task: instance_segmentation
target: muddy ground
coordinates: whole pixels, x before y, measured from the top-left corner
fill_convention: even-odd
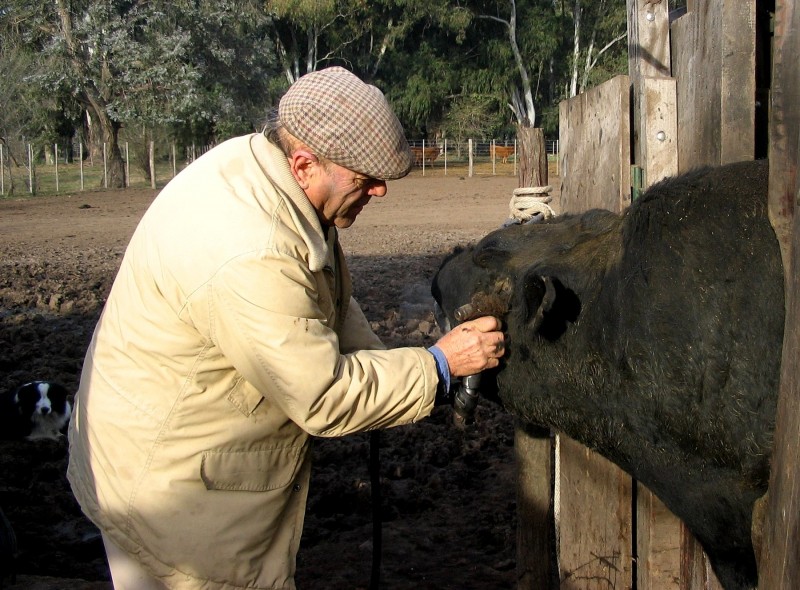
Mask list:
[[[430,418],[418,424],[380,433],[380,464],[382,536],[381,589],[508,589],[515,585],[515,475],[513,461],[513,420],[500,408],[484,403],[479,407],[476,425],[462,432],[452,425],[450,408],[437,408]],[[84,353],[130,235],[157,191],[131,190],[112,192],[93,191],[53,197],[4,198],[0,203],[0,387],[6,390],[33,379],[57,380],[75,391]],[[431,314],[430,281],[442,257],[456,245],[475,240],[504,222],[516,179],[512,176],[430,176],[418,172],[390,184],[387,198],[374,200],[342,237],[354,279],[355,293],[377,333],[391,346],[430,346],[440,335]],[[65,478],[67,451],[66,440],[0,443],[0,504],[18,536],[17,583],[4,586],[15,590],[111,589],[98,531],[81,514]],[[301,589],[368,589],[372,565],[373,520],[369,469],[369,434],[317,441],[306,524],[298,560],[297,582]]]

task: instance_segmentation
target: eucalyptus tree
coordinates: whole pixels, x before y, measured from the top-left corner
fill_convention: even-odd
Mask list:
[[[458,85],[459,68],[451,64],[465,48],[461,45],[470,17],[468,10],[446,3],[432,3],[427,0],[274,0],[267,0],[265,4],[273,17],[272,37],[283,68],[284,82],[287,86],[303,74],[331,65],[342,65],[384,90],[407,130],[414,134],[423,134],[430,120],[440,118],[449,96]]]
[[[272,37],[287,83],[291,84],[304,74],[317,70],[320,64],[334,58],[341,48],[332,46],[330,42],[333,30],[337,27],[344,27],[349,19],[354,19],[361,10],[363,3],[337,0],[265,0],[266,8],[273,17],[272,26]],[[345,38],[344,45],[349,42]]]
[[[384,52],[374,77],[388,89],[387,94],[394,108],[410,135],[431,140],[441,138],[448,130],[443,124],[446,113],[451,109],[454,101],[463,95],[463,75],[479,52],[466,37],[471,14],[464,9],[425,2],[388,3],[384,3],[384,12],[374,16],[380,25],[376,27],[384,39],[391,37],[391,51]]]
[[[473,27],[486,31],[487,27],[479,23],[487,23],[503,34],[503,40],[485,32],[483,37],[492,40],[483,45],[487,53],[483,60],[485,71],[474,79],[489,80],[505,94],[507,106],[513,114],[521,145],[520,182],[525,185],[542,183],[546,176],[543,135],[540,131],[531,131],[542,125],[541,106],[550,106],[577,91],[579,82],[583,87],[589,81],[591,72],[601,63],[601,58],[611,56],[613,47],[625,47],[618,42],[626,36],[626,0],[595,0],[591,2],[579,0],[472,0],[467,3],[473,14]],[[553,92],[553,88],[567,88],[564,92]]]
[[[587,89],[589,84],[603,81],[627,68],[627,46],[622,42],[627,36],[627,9],[625,0],[572,0],[564,9],[571,9],[572,33],[572,47],[567,95],[572,97]]]
[[[0,102],[3,106],[0,110],[0,146],[2,157],[0,161],[0,174],[3,174],[3,193],[12,194],[15,190],[15,176],[12,168],[26,164],[23,156],[26,142],[22,139],[29,137],[34,129],[37,112],[38,96],[33,95],[23,81],[35,61],[35,56],[25,50],[0,42],[0,79],[4,81],[0,86]]]
[[[201,0],[196,3],[198,8],[194,22],[182,26],[192,33],[192,58],[202,75],[199,86],[195,90],[199,96],[199,103],[191,114],[180,123],[185,129],[205,129],[207,141],[218,141],[241,133],[255,130],[262,126],[269,107],[282,92],[283,86],[280,82],[281,67],[271,35],[272,19],[261,0]]]
[[[44,3],[33,0],[9,0],[0,11],[0,25],[6,31],[15,30],[29,49],[37,51],[40,58],[37,68],[26,79],[55,95],[65,90],[80,104],[85,113],[87,139],[95,150],[106,147],[109,187],[124,187],[124,168],[119,146],[119,133],[124,125],[150,126],[191,125],[199,121],[212,122],[222,114],[233,114],[241,96],[256,97],[266,103],[273,59],[272,47],[263,33],[269,17],[260,5],[246,1],[178,0],[174,2],[142,2],[134,0],[56,0]],[[249,75],[240,80],[242,62]]]
[[[156,137],[165,139],[168,132],[181,143],[213,144],[234,135],[255,130],[262,125],[269,105],[274,98],[273,79],[279,70],[267,32],[271,20],[259,2],[246,0],[208,0],[200,2],[186,0],[182,2],[162,3],[163,8],[156,8],[153,3],[143,3],[138,16],[143,19],[136,35],[124,41],[130,44],[116,64],[125,76],[126,93],[112,104],[115,117],[137,132],[129,134],[140,140],[137,151],[139,162],[145,172],[150,173],[150,159],[143,157],[149,141]]]

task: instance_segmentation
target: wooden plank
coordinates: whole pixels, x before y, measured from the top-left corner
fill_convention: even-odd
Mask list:
[[[678,590],[681,577],[681,535],[682,523],[645,487],[638,483],[636,508],[637,546],[637,590]],[[659,78],[645,77],[640,80],[639,103],[640,123],[639,152],[642,159],[637,163],[645,170],[643,189],[667,177],[677,175],[677,142],[676,81],[672,78]]]
[[[636,84],[641,77],[669,77],[671,72],[669,40],[669,25],[668,8],[666,2],[651,2],[647,0],[627,0],[629,64],[629,74],[632,84]]]
[[[672,67],[677,83],[679,171],[683,172],[699,166],[714,165],[752,158],[755,150],[755,0],[710,0],[693,4],[693,10],[674,22],[671,27]]]
[[[793,218],[796,206],[795,196],[799,187],[797,154],[800,150],[800,110],[797,105],[800,98],[800,69],[797,65],[800,53],[799,12],[794,2],[779,0],[776,5],[775,30],[773,45],[773,76],[770,95],[769,150],[770,170],[769,187],[769,217],[780,243],[785,270],[791,268],[790,251]]]
[[[641,484],[637,484],[636,520],[637,532],[637,590],[676,590],[680,588],[681,568],[681,523],[654,494]]]
[[[755,150],[756,36],[756,0],[724,0],[722,12],[721,45],[721,97],[720,164],[753,159]]]
[[[797,107],[800,96],[800,71],[797,65],[800,52],[800,11],[793,0],[776,0],[770,130],[770,180],[769,199],[770,219],[780,240],[787,281],[787,313],[782,362],[782,369],[768,501],[759,566],[760,590],[777,590],[800,587],[800,448],[797,444],[797,434],[800,430],[800,371],[797,360],[800,349],[800,217],[795,213],[800,192],[797,173],[800,162],[800,114]]]
[[[791,588],[800,588],[800,448],[797,443],[797,434],[800,430],[800,371],[797,364],[797,359],[800,352],[800,260],[800,216],[795,215],[794,222],[789,287],[791,295],[786,321],[787,329],[784,338],[782,370],[770,483],[769,499],[759,565],[760,578],[759,589],[764,590],[781,590]]]
[[[631,195],[630,168],[630,81],[628,76],[619,76],[578,96],[560,103],[559,164],[562,182],[559,209],[563,213],[584,211],[593,207],[600,207],[620,212],[630,204]]]
[[[556,505],[556,530],[558,539],[559,573],[562,588],[586,590],[633,587],[632,548],[632,482],[630,477],[608,461],[567,437],[559,436],[559,447]],[[630,167],[630,79],[627,75],[618,77],[560,104],[560,124],[559,153],[562,184],[559,208],[561,212],[579,212],[599,206],[620,213],[630,204],[631,192]]]
[[[642,118],[640,124],[641,133],[640,140],[640,151],[643,157],[642,161],[637,163],[645,170],[645,187],[678,173],[678,146],[676,82],[674,78],[648,78],[642,78],[639,108]]]
[[[518,517],[517,536],[517,590],[543,590],[549,588],[555,577],[557,566],[555,562],[555,537],[552,496],[553,445],[549,430],[540,429],[536,431],[517,424],[515,431],[515,457],[517,468],[517,513]]]
[[[604,458],[565,436],[559,435],[560,459],[558,498],[561,507],[558,518],[558,538],[561,587],[570,590],[607,590],[611,588],[633,588],[631,529],[632,515],[631,478]]]
[[[710,566],[701,546],[686,527],[683,524],[681,529],[682,535],[681,544],[682,548],[681,577],[680,590],[724,590]]]
[[[661,78],[670,76],[669,20],[667,2],[652,3],[646,0],[627,0],[627,9],[629,61],[628,73],[630,78],[633,98],[633,115],[631,124],[633,135],[633,163],[641,166],[646,160],[641,142],[642,132],[641,126],[645,114],[640,111],[643,79],[648,78]]]
[[[718,45],[719,31],[721,24],[718,20],[719,12],[710,8],[717,2],[695,3],[696,10],[686,14],[672,24],[671,33],[673,75],[677,83],[678,137],[679,152],[678,157],[678,172],[684,172],[696,167],[720,163],[719,141],[720,117],[721,52]]]

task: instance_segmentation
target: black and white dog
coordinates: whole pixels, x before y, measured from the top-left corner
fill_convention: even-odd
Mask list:
[[[57,439],[65,433],[72,411],[72,406],[68,398],[68,392],[61,384],[45,381],[32,381],[3,394],[0,400],[0,439],[23,439],[32,440],[46,438]]]

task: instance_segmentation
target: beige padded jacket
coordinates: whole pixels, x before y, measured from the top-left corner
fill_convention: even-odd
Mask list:
[[[334,436],[415,422],[432,412],[437,381],[434,357],[423,348],[384,349],[352,297],[350,278],[333,229],[326,236],[310,203],[292,177],[286,157],[259,133],[227,141],[198,159],[164,188],[144,215],[131,240],[87,352],[70,433],[69,481],[82,508],[95,524],[172,589],[294,589],[295,557],[301,536],[310,470],[310,436]]]

